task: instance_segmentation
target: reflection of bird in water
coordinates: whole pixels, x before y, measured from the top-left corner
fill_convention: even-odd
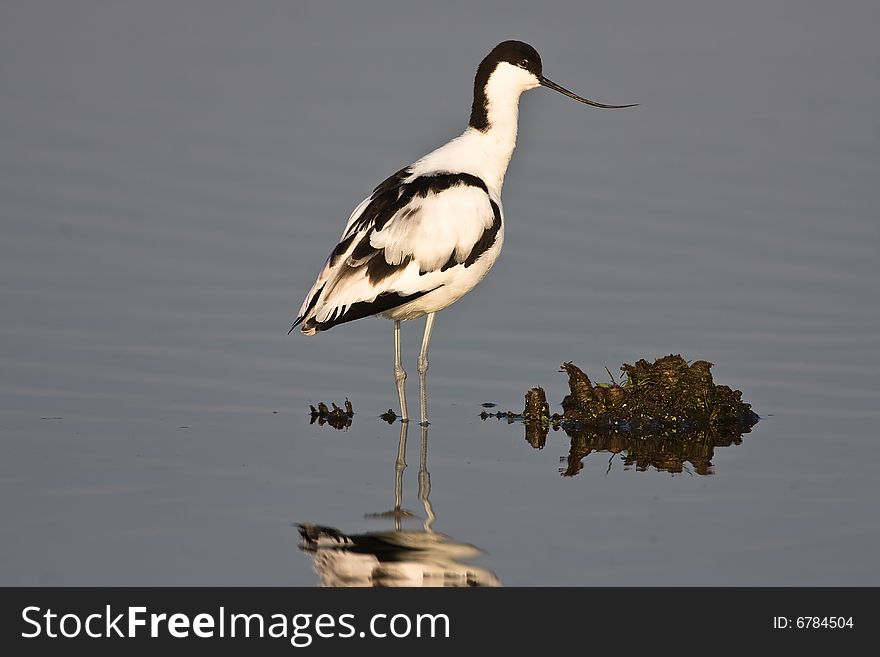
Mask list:
[[[321,586],[348,587],[437,587],[500,586],[500,582],[492,571],[463,563],[459,560],[477,557],[483,552],[474,546],[452,542],[443,534],[419,531],[393,531],[346,535],[334,529],[312,525],[300,525],[301,549],[313,553],[315,568],[321,579]]]
[[[408,424],[401,423],[400,439],[395,467],[395,506],[391,511],[371,516],[394,518],[394,530],[348,535],[332,528],[309,524],[299,525],[301,539],[299,548],[313,556],[315,569],[323,586],[348,587],[419,587],[500,586],[501,582],[492,571],[463,562],[484,553],[473,545],[453,542],[449,537],[432,529],[435,517],[429,498],[431,477],[426,468],[427,446],[427,426],[421,426],[421,441],[418,495],[426,514],[421,530],[402,530],[402,519],[414,515],[402,508],[402,487]]]

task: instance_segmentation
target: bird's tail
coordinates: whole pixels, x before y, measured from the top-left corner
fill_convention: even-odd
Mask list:
[[[321,330],[313,318],[304,322],[305,317],[300,315],[293,323],[288,333],[288,335],[294,331],[299,325],[301,325],[300,330],[304,335],[312,336]]]
[[[312,314],[326,285],[326,281],[316,290],[313,288],[300,310],[300,314],[294,321],[288,333],[288,336],[298,325],[302,324],[301,332],[306,335],[315,335],[320,329]],[[315,288],[318,287],[316,282]]]

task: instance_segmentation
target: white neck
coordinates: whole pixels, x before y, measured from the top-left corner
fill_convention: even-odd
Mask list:
[[[486,83],[484,91],[486,102],[488,124],[483,131],[470,126],[460,136],[416,162],[414,173],[426,173],[432,170],[436,171],[463,172],[471,173],[483,179],[490,191],[500,199],[504,178],[516,144],[518,125],[518,107],[520,97],[523,91],[540,86],[536,78],[527,72],[515,66],[502,63],[493,72]]]
[[[509,84],[504,75],[498,75],[503,71],[498,71],[490,78],[486,88],[488,128],[484,133],[470,127],[466,133],[471,130],[481,143],[480,147],[487,162],[492,162],[492,176],[500,190],[509,163],[516,145],[518,126],[519,102],[522,89]]]
[[[471,154],[472,161],[471,165],[474,169],[474,173],[482,178],[490,189],[495,190],[499,196],[503,185],[504,178],[516,145],[517,131],[517,107],[515,103],[512,110],[506,113],[503,121],[494,121],[484,133],[469,126],[459,139],[466,143]],[[491,110],[489,119],[493,121]]]

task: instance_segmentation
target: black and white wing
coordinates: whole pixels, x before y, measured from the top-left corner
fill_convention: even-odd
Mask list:
[[[301,323],[301,331],[308,335],[360,318],[387,312],[447,286],[481,258],[496,242],[502,227],[501,209],[497,200],[492,198],[484,181],[473,174],[438,172],[417,174],[409,167],[399,171],[380,184],[353,212],[340,239],[305,299],[291,330]],[[443,293],[436,295],[440,307],[444,307]],[[457,289],[450,303],[463,294]]]

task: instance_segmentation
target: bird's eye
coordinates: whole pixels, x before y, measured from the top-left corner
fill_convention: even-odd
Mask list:
[[[519,67],[524,68],[528,68],[529,64],[529,60],[527,59],[521,59],[517,64]]]

